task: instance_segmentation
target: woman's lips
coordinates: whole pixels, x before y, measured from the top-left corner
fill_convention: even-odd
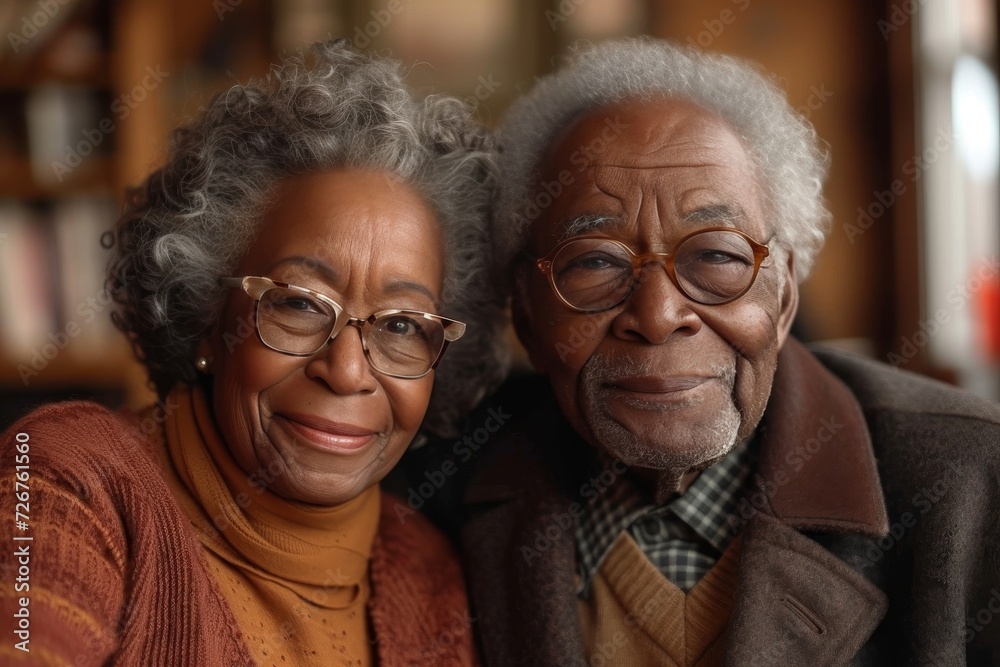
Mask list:
[[[302,439],[324,450],[343,451],[354,451],[362,448],[375,439],[378,433],[366,427],[330,421],[316,416],[284,413],[274,416],[284,424],[295,434]]]

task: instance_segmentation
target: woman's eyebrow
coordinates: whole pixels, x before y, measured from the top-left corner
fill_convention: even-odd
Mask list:
[[[417,292],[426,296],[433,305],[435,310],[439,309],[443,306],[439,301],[427,287],[418,283],[406,280],[392,280],[385,285],[384,290],[386,294],[401,293],[408,293]]]
[[[318,259],[310,257],[296,255],[283,258],[270,265],[268,269],[269,273],[281,266],[288,265],[292,265],[317,272],[329,283],[333,286],[339,282],[340,275],[335,269],[326,263]]]
[[[339,284],[340,274],[332,267],[326,263],[315,258],[303,256],[290,256],[277,261],[269,267],[268,273],[281,266],[290,265],[307,269],[318,273],[332,286]],[[403,279],[397,279],[386,282],[383,288],[386,294],[400,294],[417,292],[427,297],[435,309],[440,309],[442,305],[429,288],[419,283]]]

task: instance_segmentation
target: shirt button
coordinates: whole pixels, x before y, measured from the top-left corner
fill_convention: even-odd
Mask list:
[[[657,517],[651,516],[645,516],[640,522],[639,529],[643,537],[648,540],[656,540],[661,539],[663,532],[663,527],[662,523]]]

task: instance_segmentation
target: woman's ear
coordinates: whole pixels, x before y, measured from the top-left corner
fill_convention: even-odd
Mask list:
[[[777,330],[779,346],[783,345],[788,336],[797,311],[798,301],[798,285],[794,262],[794,256],[792,252],[787,252],[787,261],[785,265],[776,267],[783,272],[779,297],[779,313],[777,323]]]

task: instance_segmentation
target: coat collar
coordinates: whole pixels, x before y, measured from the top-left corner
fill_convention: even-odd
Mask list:
[[[789,338],[780,353],[771,395],[759,428],[762,442],[756,479],[760,493],[750,498],[757,509],[798,530],[835,533],[854,532],[874,537],[884,536],[888,530],[887,513],[870,436],[860,405],[846,385],[830,372],[797,340]]]
[[[758,429],[761,438],[760,459],[755,477],[758,490],[749,500],[754,509],[798,530],[838,533],[855,532],[874,537],[884,536],[888,529],[888,518],[870,437],[860,405],[845,384],[829,372],[797,339],[789,338],[780,352],[771,396]],[[503,447],[487,453],[465,497],[466,504],[501,502],[522,493],[550,485],[552,481],[531,473],[547,468],[560,471],[560,485],[572,484],[571,471],[582,457],[571,448],[585,446],[562,417],[553,398],[549,397],[531,419],[524,420]],[[547,451],[539,451],[537,443],[551,444]],[[543,465],[526,465],[530,460]],[[544,466],[545,459],[556,466]]]

